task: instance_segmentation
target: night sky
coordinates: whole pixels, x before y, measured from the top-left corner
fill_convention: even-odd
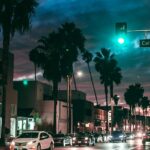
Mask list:
[[[15,62],[14,79],[31,78],[33,77],[34,68],[32,62],[29,61],[28,55],[30,50],[35,47],[39,38],[44,35],[47,36],[47,34],[53,30],[57,29],[62,23],[69,22],[74,22],[82,31],[87,40],[86,41],[85,46],[88,50],[94,54],[102,48],[109,48],[116,56],[114,57],[118,60],[118,64],[122,71],[123,79],[120,85],[114,88],[114,93],[120,95],[121,99],[121,102],[123,102],[123,95],[126,89],[130,84],[141,83],[145,90],[145,96],[150,96],[150,58],[150,48],[139,48],[139,40],[145,38],[144,32],[128,32],[128,37],[129,41],[127,45],[123,47],[119,47],[115,44],[114,40],[115,34],[115,22],[126,22],[128,27],[128,31],[137,30],[150,29],[150,0],[40,0],[40,3],[36,11],[36,14],[33,19],[31,31],[23,35],[16,34],[14,38],[11,41],[11,50],[15,55]],[[81,59],[74,65],[75,73],[79,70],[82,70],[84,75],[80,78],[76,76],[77,89],[87,93],[87,99],[95,102],[94,94],[92,88],[89,75],[87,70],[87,66]],[[94,68],[94,64],[91,63],[90,66],[91,66],[96,89],[98,96],[99,103],[104,104],[104,89],[99,80],[99,75]],[[62,82],[59,87],[59,89],[66,89],[66,83]],[[38,79],[42,81],[42,73],[38,72]],[[146,38],[150,38],[148,31],[146,34]],[[72,84],[72,90],[74,87]]]

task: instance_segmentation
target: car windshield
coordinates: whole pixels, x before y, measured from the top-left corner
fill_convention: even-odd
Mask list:
[[[112,135],[117,135],[124,134],[120,131],[116,131],[112,132]]]
[[[77,134],[79,135],[77,136],[88,136],[88,134],[86,133],[81,132]]]
[[[22,134],[17,137],[19,138],[37,138],[38,137],[38,133],[36,132],[24,132],[26,133],[22,133]]]

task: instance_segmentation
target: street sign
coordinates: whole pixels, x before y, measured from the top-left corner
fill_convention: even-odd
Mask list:
[[[150,39],[143,39],[141,40],[140,41],[140,47],[150,47]]]

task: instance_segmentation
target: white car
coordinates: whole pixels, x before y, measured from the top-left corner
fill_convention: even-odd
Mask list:
[[[46,149],[53,150],[54,148],[54,143],[53,139],[51,135],[44,131],[26,131],[24,132],[12,141],[10,145],[10,150],[41,150]]]

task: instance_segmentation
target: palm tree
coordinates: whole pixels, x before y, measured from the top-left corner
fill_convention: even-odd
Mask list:
[[[58,42],[61,47],[61,55],[62,53],[61,62],[61,66],[62,74],[63,78],[68,79],[69,82],[73,75],[73,66],[74,62],[76,62],[80,53],[83,53],[85,50],[84,46],[85,38],[82,33],[80,29],[76,27],[77,26],[73,23],[67,23],[67,22],[63,24],[62,25],[58,30],[58,33],[60,38],[59,42]],[[68,91],[69,95],[68,93],[69,113],[69,121],[68,132],[71,132],[71,89],[69,88],[70,91]]]
[[[39,63],[44,62],[44,56],[42,52],[41,54],[39,50],[38,52],[38,47],[37,47],[33,49],[29,52],[29,57],[30,61],[32,61],[34,65],[35,80],[36,82],[37,78],[36,80],[37,67],[40,67],[41,64]]]
[[[43,75],[48,81],[52,81],[53,85],[53,91],[54,107],[54,111],[53,124],[55,134],[56,132],[56,109],[57,101],[58,89],[58,85],[62,78],[63,76],[66,80],[67,77],[71,78],[73,71],[73,64],[77,59],[79,49],[81,53],[84,49],[84,43],[81,43],[85,40],[79,29],[75,27],[76,26],[72,23],[64,23],[61,28],[58,29],[58,32],[52,32],[47,36],[42,36],[40,40],[38,41],[39,45],[36,48],[37,54],[43,55],[44,60],[43,58],[42,60],[38,59],[38,63],[41,68],[42,68],[44,72]],[[33,63],[36,60],[34,59]]]
[[[2,126],[1,144],[5,145],[4,138],[5,140],[5,119],[6,95],[6,87],[8,74],[7,69],[8,71],[8,61],[9,53],[10,37],[14,35],[16,31],[19,31],[20,33],[24,33],[24,32],[29,30],[31,21],[31,18],[34,13],[34,11],[37,6],[37,0],[31,0],[29,1],[25,0],[19,1],[21,0],[1,0],[0,3],[0,25],[2,30],[3,44],[2,60],[3,62],[3,85],[2,112],[2,121],[3,119]]]
[[[142,97],[140,104],[141,108],[142,106],[143,112],[143,116],[146,116],[147,112],[147,109],[150,105],[150,101],[147,96],[143,96],[145,97]],[[144,124],[144,131],[145,129],[146,121],[146,117],[145,119]],[[144,110],[146,110],[146,114],[145,115]]]
[[[112,72],[112,63],[115,62],[114,56],[115,55],[111,54],[110,50],[103,48],[102,47],[101,51],[96,53],[96,57],[94,58],[95,66],[96,71],[100,73],[100,80],[102,84],[104,84],[105,93],[106,101],[106,105],[107,113],[106,118],[107,122],[106,126],[106,130],[108,133],[108,88],[111,84],[113,82],[112,79],[112,75],[115,75]],[[114,76],[113,80],[115,78]]]
[[[90,76],[91,81],[94,93],[97,105],[98,105],[98,101],[96,92],[94,84],[92,75],[90,66],[90,62],[91,62],[93,57],[92,53],[90,53],[87,49],[83,54],[83,60],[87,63],[88,69]]]
[[[120,98],[119,97],[116,93],[113,97],[114,102],[117,107],[118,103],[118,102]]]
[[[53,125],[53,132],[56,133],[56,111],[57,101],[58,89],[58,85],[61,80],[60,60],[60,49],[59,44],[57,44],[59,38],[57,33],[56,32],[52,32],[47,35],[49,36],[42,36],[38,41],[38,45],[35,49],[31,50],[30,54],[33,54],[34,51],[34,54],[31,60],[35,63],[33,64],[38,64],[38,65],[43,71],[43,77],[47,79],[48,81],[52,81],[53,85],[53,91],[52,96],[54,100],[54,108]],[[30,56],[31,58],[31,55]]]
[[[133,115],[134,110],[136,106],[139,102],[140,100],[143,96],[144,90],[142,86],[141,88],[141,84],[137,83],[134,85],[129,85],[129,86],[126,90],[124,94],[124,96],[126,103],[129,105],[130,109],[130,113],[129,111],[130,115],[129,113],[130,117],[130,132],[131,130],[131,112]]]
[[[114,97],[113,92],[113,83],[116,83],[114,84],[119,85],[121,82],[122,77],[121,70],[117,65],[117,61],[114,59],[112,59],[110,63],[110,70],[111,68],[110,75],[110,98],[114,99],[112,98]]]

